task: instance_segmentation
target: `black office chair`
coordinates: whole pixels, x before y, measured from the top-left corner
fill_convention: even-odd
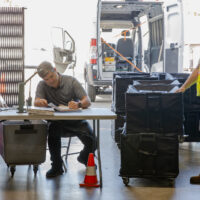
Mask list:
[[[130,32],[128,31],[126,31],[126,38],[125,37],[121,38],[118,40],[116,50],[123,56],[131,62],[132,62],[133,58],[133,42],[131,38],[127,38],[127,36],[130,36]],[[121,56],[117,55],[115,59],[116,59],[116,70],[119,71],[131,71],[131,65],[125,60]],[[124,36],[124,33],[125,31],[122,31],[121,35]]]

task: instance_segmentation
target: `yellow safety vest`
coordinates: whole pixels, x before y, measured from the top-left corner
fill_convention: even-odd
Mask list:
[[[198,70],[198,75],[196,85],[197,96],[200,96],[200,66]]]

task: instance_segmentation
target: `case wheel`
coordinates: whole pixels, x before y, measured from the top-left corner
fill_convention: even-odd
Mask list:
[[[127,177],[122,177],[123,182],[127,187],[129,183],[129,178]]]
[[[169,178],[168,181],[168,185],[170,186],[174,186],[174,179],[173,178]]]
[[[38,169],[38,165],[34,165],[33,167],[34,175],[36,176]]]
[[[16,170],[15,166],[10,166],[11,177],[13,178],[14,174]]]

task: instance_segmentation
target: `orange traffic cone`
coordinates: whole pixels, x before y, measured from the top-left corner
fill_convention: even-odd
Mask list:
[[[86,169],[86,173],[84,181],[84,183],[78,184],[82,187],[99,187],[100,185],[99,186],[96,174],[96,169],[94,160],[94,156],[93,153],[90,153],[88,159],[87,167]]]

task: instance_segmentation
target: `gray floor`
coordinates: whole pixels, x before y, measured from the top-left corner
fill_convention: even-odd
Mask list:
[[[161,180],[155,180],[136,178],[131,178],[129,186],[126,188],[119,176],[120,162],[120,152],[115,143],[111,135],[111,121],[107,121],[101,121],[101,153],[103,177],[103,188],[80,188],[79,183],[83,182],[85,174],[85,167],[78,163],[76,159],[77,155],[70,156],[67,165],[68,171],[64,175],[50,180],[46,179],[45,174],[50,166],[49,155],[47,151],[47,161],[40,166],[36,177],[34,177],[32,166],[17,166],[14,178],[11,178],[9,169],[7,167],[2,158],[0,158],[0,200],[62,200],[66,199],[81,200],[89,199],[94,200],[98,199],[107,200],[158,200],[200,200],[200,185],[190,185],[189,180],[190,176],[200,174],[200,145],[197,143],[184,143],[180,145],[180,151],[179,162],[180,172],[178,176],[175,180],[174,186],[169,186],[167,181]],[[95,102],[93,105],[95,107],[110,107],[110,96],[98,97],[96,104]],[[73,139],[71,151],[74,151],[81,148],[81,144],[77,139]],[[63,141],[65,144],[66,140]]]

